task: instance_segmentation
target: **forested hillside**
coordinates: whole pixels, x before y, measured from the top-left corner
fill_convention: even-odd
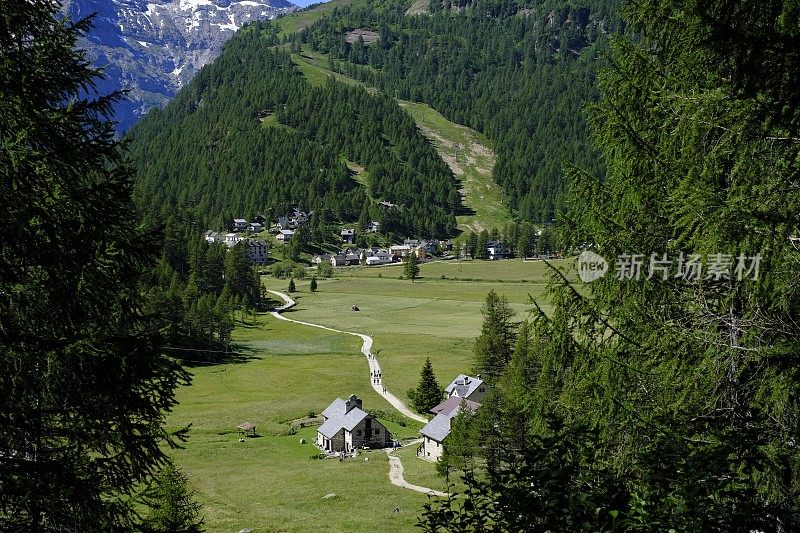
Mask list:
[[[453,121],[481,131],[494,141],[498,156],[493,178],[502,186],[511,207],[520,218],[549,223],[566,205],[563,164],[576,164],[601,176],[599,157],[590,146],[584,111],[587,103],[596,99],[595,76],[601,52],[607,48],[607,35],[620,27],[615,0],[584,2],[577,6],[555,1],[521,3],[509,2],[430,2],[431,14],[406,16],[407,3],[397,0],[369,0],[338,9],[294,37],[295,49],[305,45],[331,56],[331,67],[403,99],[428,103]],[[346,38],[353,29],[368,29],[378,36],[377,42],[366,44],[363,38]]]
[[[442,237],[454,234],[460,201],[456,181],[436,152],[417,131],[411,118],[389,97],[331,81],[322,87],[311,87],[293,65],[289,54],[276,48],[279,42],[275,28],[259,21],[240,32],[227,45],[222,55],[198,74],[164,111],[153,111],[131,131],[130,156],[137,171],[139,204],[154,213],[169,205],[194,208],[208,222],[219,224],[235,215],[249,217],[257,213],[276,216],[295,206],[315,213],[315,224],[356,220],[365,213],[380,220],[387,230],[425,237]],[[368,191],[356,182],[346,167],[347,160],[365,167],[369,176]],[[396,204],[395,208],[376,209],[380,200]]]

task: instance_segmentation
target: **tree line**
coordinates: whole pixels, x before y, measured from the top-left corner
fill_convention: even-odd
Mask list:
[[[561,229],[568,243],[590,243],[595,252],[609,259],[636,252],[673,256],[672,273],[680,268],[680,252],[719,257],[760,256],[758,275],[737,276],[735,270],[686,282],[675,275],[657,277],[610,275],[578,288],[554,269],[547,308],[534,307],[532,316],[521,322],[501,296],[490,294],[484,307],[484,324],[475,346],[475,367],[490,383],[490,392],[477,414],[459,416],[446,443],[442,470],[463,475],[467,488],[461,496],[427,504],[419,525],[423,530],[584,531],[793,531],[800,528],[800,455],[796,441],[800,412],[800,380],[797,276],[800,264],[796,243],[800,213],[795,162],[800,154],[799,107],[788,104],[800,101],[798,71],[788,67],[800,57],[791,3],[750,1],[690,3],[637,0],[623,10],[631,32],[613,41],[611,63],[599,80],[603,96],[592,114],[593,132],[606,161],[606,180],[577,179],[572,198],[576,207]],[[587,178],[584,168],[568,171]]]
[[[425,16],[405,16],[406,2],[374,0],[334,9],[331,13],[293,38],[298,42],[331,56],[331,68],[404,99],[427,103],[454,122],[468,126],[485,134],[493,142],[498,158],[492,177],[502,187],[507,203],[520,219],[543,223],[551,222],[567,209],[567,178],[561,169],[565,163],[578,165],[597,175],[601,174],[600,157],[591,145],[584,107],[597,99],[596,70],[603,63],[599,57],[607,48],[607,36],[621,25],[616,12],[617,1],[585,2],[578,6],[556,1],[539,3],[503,2],[430,2],[435,12]],[[358,28],[374,29],[381,37],[378,43],[366,46],[362,38],[351,44],[345,38],[346,32]]]
[[[206,213],[205,218],[220,227],[235,215],[249,217],[259,213],[274,219],[296,206],[315,213],[319,224],[357,221],[364,213],[381,222],[385,230],[423,237],[446,237],[456,232],[455,213],[461,206],[455,178],[433,148],[416,129],[412,119],[390,98],[330,80],[322,86],[311,86],[297,69],[289,53],[275,47],[279,44],[275,29],[267,22],[255,22],[232,38],[219,58],[201,70],[164,110],[153,110],[129,133],[129,156],[136,171],[137,201],[150,209],[173,205]],[[367,188],[358,184],[347,167],[348,160],[366,168]],[[395,207],[378,209],[378,201],[387,201]],[[262,118],[277,122],[265,128]]]

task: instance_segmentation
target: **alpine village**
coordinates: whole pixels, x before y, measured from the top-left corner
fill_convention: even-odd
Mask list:
[[[0,8],[0,212],[7,230],[0,249],[0,531],[41,533],[496,532],[695,532],[800,533],[800,5],[796,0],[326,0],[9,0]]]

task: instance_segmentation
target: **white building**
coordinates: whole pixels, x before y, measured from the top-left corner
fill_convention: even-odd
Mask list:
[[[231,248],[243,240],[245,238],[239,234],[235,233],[229,233],[225,235],[224,243],[227,247]]]
[[[280,230],[276,238],[279,242],[287,242],[291,240],[295,232],[293,230],[283,229],[281,230]]]

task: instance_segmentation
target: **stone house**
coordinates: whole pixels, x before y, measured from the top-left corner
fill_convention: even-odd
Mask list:
[[[362,400],[352,395],[345,401],[338,398],[321,413],[325,422],[318,428],[316,443],[319,448],[326,452],[343,452],[348,453],[361,447],[378,448],[386,447],[392,445],[392,437],[389,431],[374,417],[362,409]]]

